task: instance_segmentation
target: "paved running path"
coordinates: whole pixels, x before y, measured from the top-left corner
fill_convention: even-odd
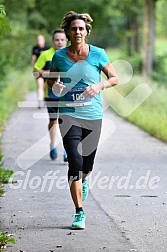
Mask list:
[[[17,243],[8,247],[7,251],[45,252],[54,251],[82,251],[106,251],[111,252],[136,251],[149,252],[166,251],[167,243],[166,239],[167,207],[167,190],[166,177],[167,145],[157,140],[109,111],[106,114],[103,127],[102,140],[98,150],[93,176],[89,180],[91,190],[88,198],[84,204],[84,209],[87,217],[85,230],[79,231],[70,230],[70,225],[73,219],[74,210],[66,181],[67,165],[62,161],[63,150],[61,141],[58,147],[59,151],[59,160],[51,161],[48,155],[49,147],[49,138],[47,134],[48,118],[38,118],[47,111],[45,109],[39,110],[35,108],[20,108],[11,117],[3,134],[3,150],[5,159],[4,168],[15,169],[17,183],[5,186],[7,190],[6,196],[0,199],[1,226],[10,233],[14,234]],[[34,94],[30,94],[26,100],[35,100]]]

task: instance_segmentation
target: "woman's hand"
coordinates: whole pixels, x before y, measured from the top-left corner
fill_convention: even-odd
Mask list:
[[[96,83],[98,84],[93,84],[87,87],[83,94],[86,98],[90,98],[94,97],[102,90],[103,86],[103,84],[101,83]]]
[[[64,82],[57,81],[56,83],[55,81],[52,87],[52,90],[55,95],[60,95],[65,87],[67,87],[62,83]]]

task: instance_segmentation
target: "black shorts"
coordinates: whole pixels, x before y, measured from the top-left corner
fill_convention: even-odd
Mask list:
[[[79,180],[83,171],[84,174],[88,174],[93,168],[94,161],[99,140],[100,136],[102,120],[101,119],[97,120],[87,120],[76,118],[70,116],[64,115],[60,115],[59,122],[60,131],[63,139],[63,144],[65,149],[67,153],[69,166],[68,175],[68,179]]]
[[[45,101],[49,116],[49,119],[52,120],[56,120],[58,117],[58,104],[59,100],[57,99],[45,98]]]

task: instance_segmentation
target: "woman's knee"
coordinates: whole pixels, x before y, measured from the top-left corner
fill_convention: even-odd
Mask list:
[[[82,177],[82,170],[78,170],[72,171],[69,170],[68,173],[68,181],[77,181],[81,179]]]
[[[68,179],[70,179],[70,178],[75,180],[79,180],[82,172],[83,161],[81,156],[77,157],[73,158],[75,157],[71,157],[71,159],[68,155],[69,168],[68,173]]]

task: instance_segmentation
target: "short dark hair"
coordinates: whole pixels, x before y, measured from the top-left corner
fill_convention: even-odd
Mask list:
[[[52,39],[54,39],[54,35],[57,33],[64,33],[65,34],[64,30],[59,28],[52,31]]]
[[[71,22],[74,20],[80,19],[84,21],[86,26],[87,34],[89,35],[91,31],[92,27],[90,23],[93,21],[93,20],[89,14],[87,13],[77,13],[73,11],[69,11],[71,12],[66,13],[62,21],[61,26],[61,27],[65,32],[67,39],[70,40],[70,38],[68,34],[68,31],[70,27]]]

